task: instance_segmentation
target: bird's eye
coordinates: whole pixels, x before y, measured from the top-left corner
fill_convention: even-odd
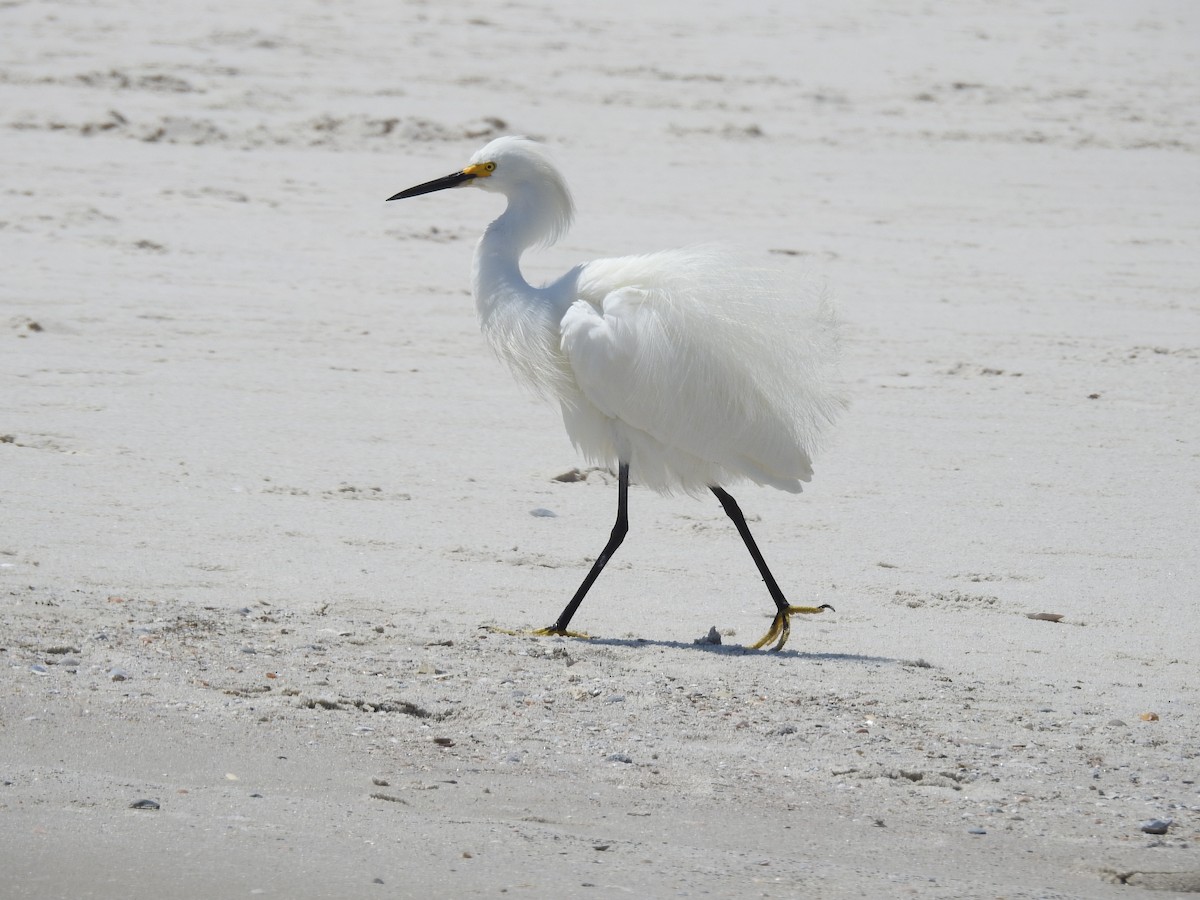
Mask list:
[[[485,163],[483,167],[488,173],[494,172],[496,168],[496,163],[488,161],[490,162]]]

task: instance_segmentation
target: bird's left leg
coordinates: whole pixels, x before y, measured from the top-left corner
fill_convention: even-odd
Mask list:
[[[568,631],[568,624],[591,587],[613,554],[623,541],[628,531],[628,507],[629,464],[621,462],[618,469],[618,507],[617,516],[608,542],[594,562],[592,567],[572,598],[554,625],[534,632],[540,635],[581,636]]]
[[[826,603],[816,607],[806,606],[793,606],[788,603],[766,563],[747,525],[743,514],[735,499],[721,487],[713,486],[712,491],[739,532],[757,567],[777,608],[777,612],[766,635],[751,647],[758,650],[778,638],[771,650],[778,651],[782,649],[790,636],[790,616],[794,614],[815,614],[834,609]]]

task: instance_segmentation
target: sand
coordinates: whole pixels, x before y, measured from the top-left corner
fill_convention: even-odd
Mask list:
[[[1190,2],[912,5],[593,4],[263,3],[6,3],[0,13],[3,182],[0,308],[0,875],[7,897],[788,897],[1101,898],[1198,890],[1200,823],[1196,553],[1200,445],[1199,14]],[[848,325],[844,369],[853,404],[803,496],[747,487],[734,491],[792,601],[833,604],[837,613],[799,619],[784,653],[745,651],[769,624],[770,600],[717,502],[631,491],[632,534],[574,621],[592,641],[505,634],[551,623],[607,536],[616,503],[614,479],[579,462],[552,407],[522,391],[482,345],[468,289],[472,241],[500,204],[471,190],[385,205],[392,192],[459,168],[487,138],[525,132],[551,144],[577,194],[579,222],[563,243],[526,261],[535,281],[589,258],[720,239],[831,290]],[[716,627],[723,644],[693,643]]]

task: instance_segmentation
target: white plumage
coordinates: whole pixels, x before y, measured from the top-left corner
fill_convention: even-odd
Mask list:
[[[519,257],[531,247],[553,243],[569,228],[575,210],[566,184],[541,144],[521,137],[501,137],[478,151],[463,170],[396,194],[397,199],[470,184],[507,196],[507,210],[486,229],[474,256],[474,293],[484,336],[518,378],[560,404],[568,436],[590,462],[618,468],[621,478],[617,526],[609,543],[551,633],[563,633],[575,609],[624,534],[626,491],[630,478],[663,493],[712,491],[722,502],[751,551],[779,609],[771,631],[756,647],[779,635],[778,650],[787,639],[789,613],[815,611],[825,607],[790,607],[782,598],[733,500],[720,486],[747,480],[795,493],[812,477],[812,459],[823,435],[845,405],[834,379],[838,339],[837,323],[830,306],[818,292],[791,290],[777,274],[716,247],[703,246],[587,262],[541,288],[529,285],[520,272]]]

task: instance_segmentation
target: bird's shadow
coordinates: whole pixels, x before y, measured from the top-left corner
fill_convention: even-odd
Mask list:
[[[736,644],[716,644],[700,641],[690,643],[678,641],[637,638],[609,638],[592,636],[585,638],[564,640],[577,640],[585,646],[605,646],[630,648],[649,647],[714,654],[721,656],[768,656],[780,659],[796,659],[819,662],[839,662],[865,664],[896,664],[901,661],[893,658],[844,653],[812,652],[789,649],[774,651],[767,649],[758,649]]]

